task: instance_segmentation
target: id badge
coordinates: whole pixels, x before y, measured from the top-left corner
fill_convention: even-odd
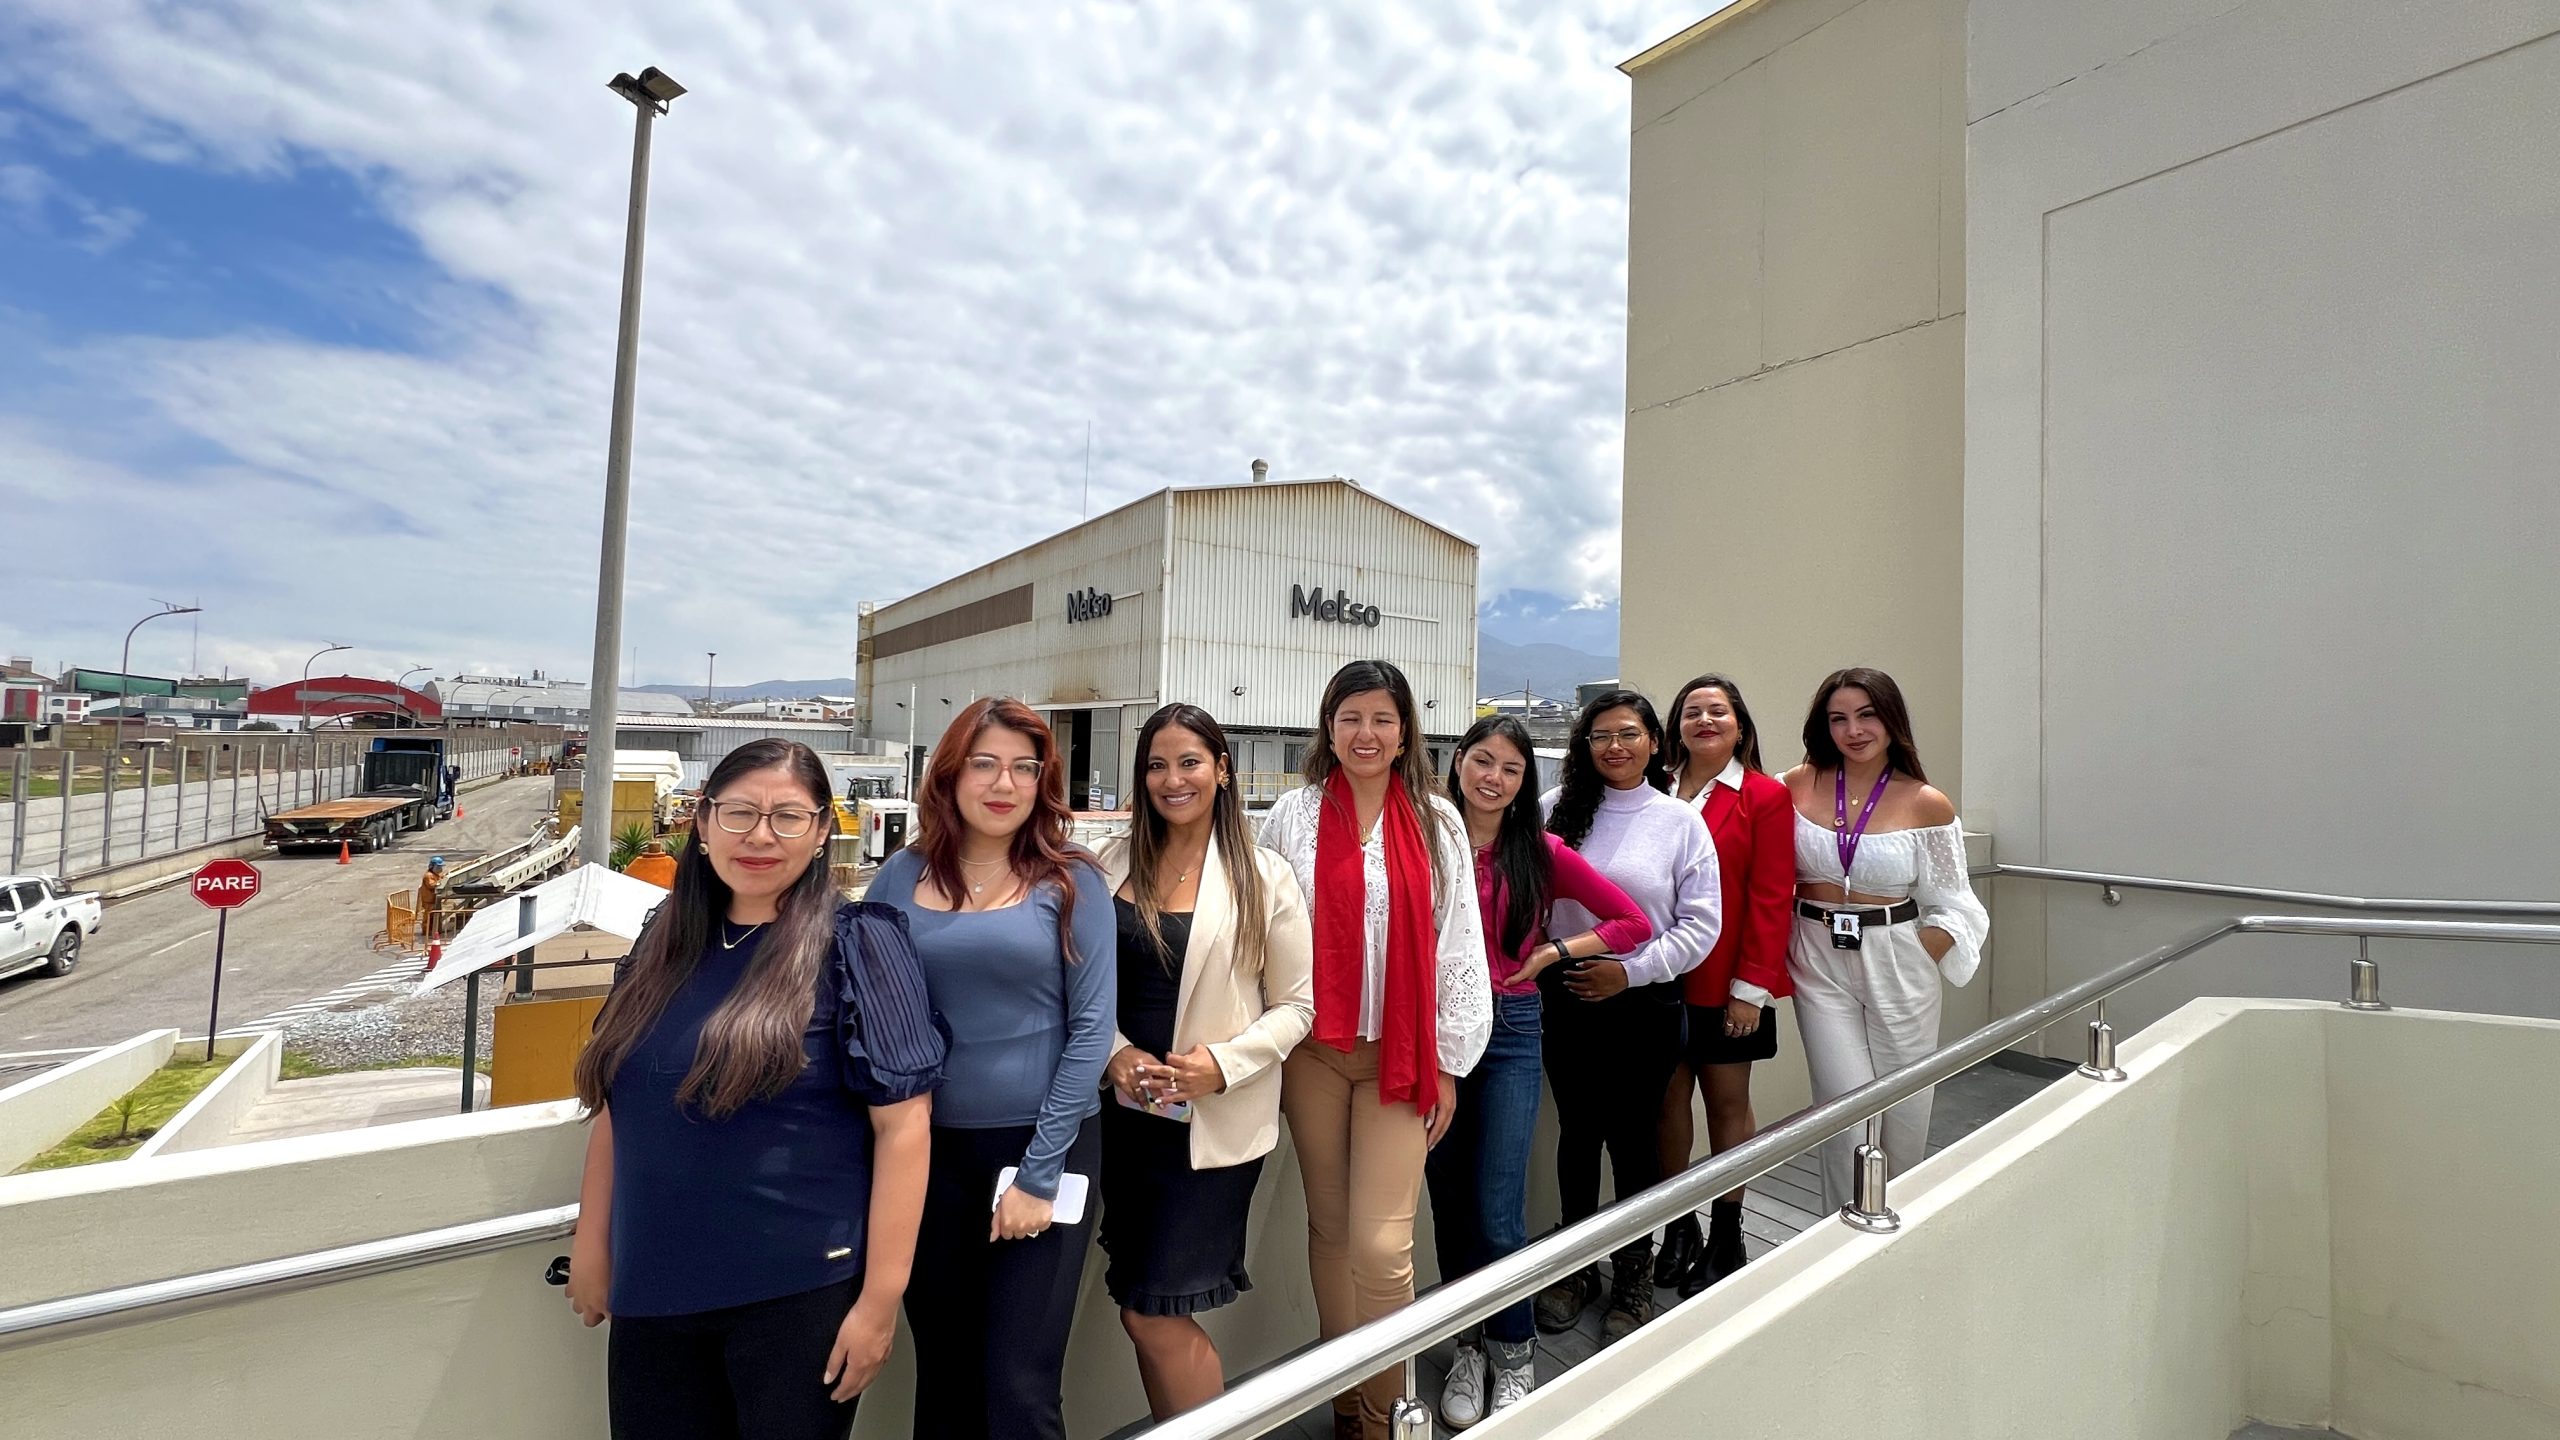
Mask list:
[[[1861,917],[1855,913],[1836,911],[1830,915],[1830,936],[1833,949],[1858,950],[1862,946]]]

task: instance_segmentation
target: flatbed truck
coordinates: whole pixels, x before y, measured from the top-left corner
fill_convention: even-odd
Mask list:
[[[388,734],[375,737],[360,759],[359,794],[270,814],[266,822],[267,839],[280,853],[347,846],[372,852],[386,848],[401,832],[426,829],[454,813],[457,772],[447,764],[444,737]]]

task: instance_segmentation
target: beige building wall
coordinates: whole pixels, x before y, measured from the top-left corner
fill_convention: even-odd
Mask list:
[[[1743,0],[1624,66],[1633,81],[1621,661],[1625,681],[1666,703],[1679,684],[1707,668],[1729,672],[1746,690],[1773,769],[1794,763],[1811,690],[1826,672],[1852,663],[1881,666],[1903,683],[1931,779],[1964,804],[1961,753],[1965,7],[1955,0]],[[1762,1111],[1782,1114],[1805,1096],[1790,1020],[1780,1060],[1760,1082]],[[1988,979],[1949,994],[1945,1033],[1960,1034],[1987,1018]]]
[[[1976,0],[1972,7],[1963,712],[1967,816],[2013,861],[2345,894],[2551,899],[2560,776],[2543,762],[2560,681],[2549,661],[2560,594],[2549,540],[2560,528],[2560,5],[2291,4],[2268,0]],[[2011,1009],[2234,907],[2136,894],[2110,909],[2092,892],[1996,884],[1997,999]],[[2388,999],[2451,1008],[2560,1015],[2560,989],[2546,954],[2376,944]],[[2126,995],[2118,1022],[2144,1023],[2195,994],[2340,995],[2352,943],[2266,940],[2233,946]]]

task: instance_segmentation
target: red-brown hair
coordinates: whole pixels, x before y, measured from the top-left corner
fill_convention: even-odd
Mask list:
[[[989,697],[973,702],[958,714],[935,746],[917,794],[919,834],[916,843],[927,875],[944,895],[956,899],[969,893],[959,860],[965,826],[955,794],[981,734],[995,726],[1027,737],[1041,766],[1040,781],[1031,794],[1031,815],[1011,839],[1011,870],[1031,891],[1048,884],[1058,893],[1060,941],[1067,962],[1079,961],[1072,938],[1076,889],[1071,867],[1077,863],[1094,864],[1093,856],[1070,840],[1072,814],[1066,800],[1068,777],[1052,731],[1035,711],[1012,697]]]

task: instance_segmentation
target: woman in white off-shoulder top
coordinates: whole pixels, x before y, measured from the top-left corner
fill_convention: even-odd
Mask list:
[[[1820,1104],[1927,1056],[1937,1044],[1943,984],[1964,985],[1978,967],[1990,919],[1969,885],[1960,823],[1950,799],[1927,784],[1901,693],[1889,675],[1858,666],[1835,672],[1818,687],[1804,725],[1805,762],[1784,776],[1796,808],[1797,900],[1789,963],[1814,1100]],[[1927,1091],[1887,1111],[1881,1132],[1890,1172],[1897,1173],[1926,1156],[1932,1095]],[[1856,1131],[1822,1146],[1824,1200],[1833,1209],[1850,1200]]]

